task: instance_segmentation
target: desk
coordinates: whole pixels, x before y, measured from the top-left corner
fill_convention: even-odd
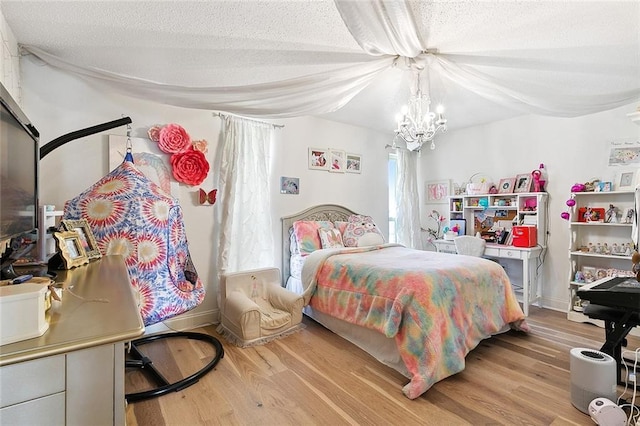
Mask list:
[[[485,249],[484,256],[490,258],[516,259],[521,261],[522,265],[522,285],[523,289],[522,294],[523,313],[528,316],[530,305],[541,300],[541,285],[537,265],[532,265],[532,261],[539,259],[543,251],[542,247],[538,246],[529,248],[525,248],[489,243],[487,243]],[[435,240],[434,243],[439,253],[440,252],[456,254],[455,243],[450,240]]]
[[[59,272],[56,281],[72,291],[74,295],[64,290],[61,304],[56,303],[47,313],[49,328],[42,336],[0,346],[0,424],[42,424],[119,425],[125,424],[124,372],[124,343],[143,334],[144,327],[133,293],[124,261],[121,256],[106,256],[87,265],[72,270]]]

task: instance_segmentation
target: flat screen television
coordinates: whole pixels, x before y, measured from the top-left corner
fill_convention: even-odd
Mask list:
[[[39,133],[19,107],[4,86],[0,83],[0,245],[0,251],[2,255],[2,267],[35,244],[37,237],[38,215],[39,137]]]

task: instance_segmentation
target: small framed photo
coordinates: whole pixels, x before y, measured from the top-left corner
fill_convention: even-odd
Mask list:
[[[613,186],[612,182],[598,182],[596,188],[595,186],[594,192],[610,192],[613,190]]]
[[[86,255],[89,260],[97,259],[101,257],[101,253],[91,229],[86,219],[82,219],[78,220],[61,220],[61,224],[64,231],[74,231],[77,233]]]
[[[280,194],[292,194],[296,195],[299,194],[299,178],[287,177],[282,176],[280,180]]]
[[[346,155],[346,172],[351,173],[361,173],[361,155],[358,154],[348,153]]]
[[[515,179],[515,186],[513,192],[516,193],[523,193],[530,192],[532,179],[530,174],[518,174]]]
[[[324,170],[329,170],[329,153],[327,149],[321,148],[309,148],[309,169]]]
[[[618,183],[618,189],[621,190],[632,190],[634,185],[634,171],[624,171],[626,172],[621,172],[620,175]]]
[[[635,220],[635,212],[634,208],[625,208],[623,212],[622,216],[620,219],[620,223],[627,224],[633,224]]]
[[[57,248],[63,261],[65,269],[70,269],[87,264],[89,260],[84,249],[83,245],[77,232],[73,231],[65,231],[61,232],[54,232],[53,236],[57,244]]]
[[[330,160],[329,169],[330,172],[341,173],[345,173],[346,165],[346,154],[344,150],[340,150],[330,149],[329,152],[329,156]]]
[[[462,236],[462,235],[466,235],[466,220],[464,219],[451,219],[449,225],[450,230],[458,229],[457,230],[457,235]]]
[[[585,283],[590,283],[596,280],[597,274],[597,268],[589,266],[584,266],[583,265],[582,270],[584,277]]]
[[[516,178],[503,178],[502,180],[501,178],[498,188],[498,192],[501,193],[513,193],[514,188],[516,180]]]

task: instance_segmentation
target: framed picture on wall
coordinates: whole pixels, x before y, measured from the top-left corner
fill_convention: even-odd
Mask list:
[[[328,149],[322,148],[309,148],[309,155],[308,162],[309,169],[324,170],[329,170],[329,154]]]
[[[502,178],[498,186],[498,192],[501,193],[513,193],[514,188],[516,180],[516,178]]]
[[[516,193],[523,193],[530,192],[532,178],[530,174],[518,174],[515,179],[515,186],[513,192]]]
[[[351,173],[361,173],[361,155],[359,154],[347,153],[346,156],[346,172]]]
[[[296,195],[299,194],[299,178],[290,177],[286,177],[282,176],[280,180],[280,194],[292,194]]]
[[[330,160],[329,169],[330,172],[341,173],[345,173],[346,165],[346,154],[344,150],[329,149],[329,156]]]
[[[632,190],[634,187],[635,180],[634,179],[634,171],[622,171],[624,172],[620,172],[618,183],[618,189],[623,191],[628,190]]]
[[[448,197],[450,193],[451,184],[450,180],[443,180],[439,181],[427,181],[425,184],[426,198],[426,203],[446,203]]]

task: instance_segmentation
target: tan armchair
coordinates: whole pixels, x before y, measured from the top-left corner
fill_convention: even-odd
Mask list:
[[[276,268],[263,268],[222,275],[220,284],[221,302],[221,324],[217,330],[233,343],[243,347],[263,343],[290,333],[301,327],[303,300],[301,296],[287,290],[280,285],[281,281],[280,270]]]

